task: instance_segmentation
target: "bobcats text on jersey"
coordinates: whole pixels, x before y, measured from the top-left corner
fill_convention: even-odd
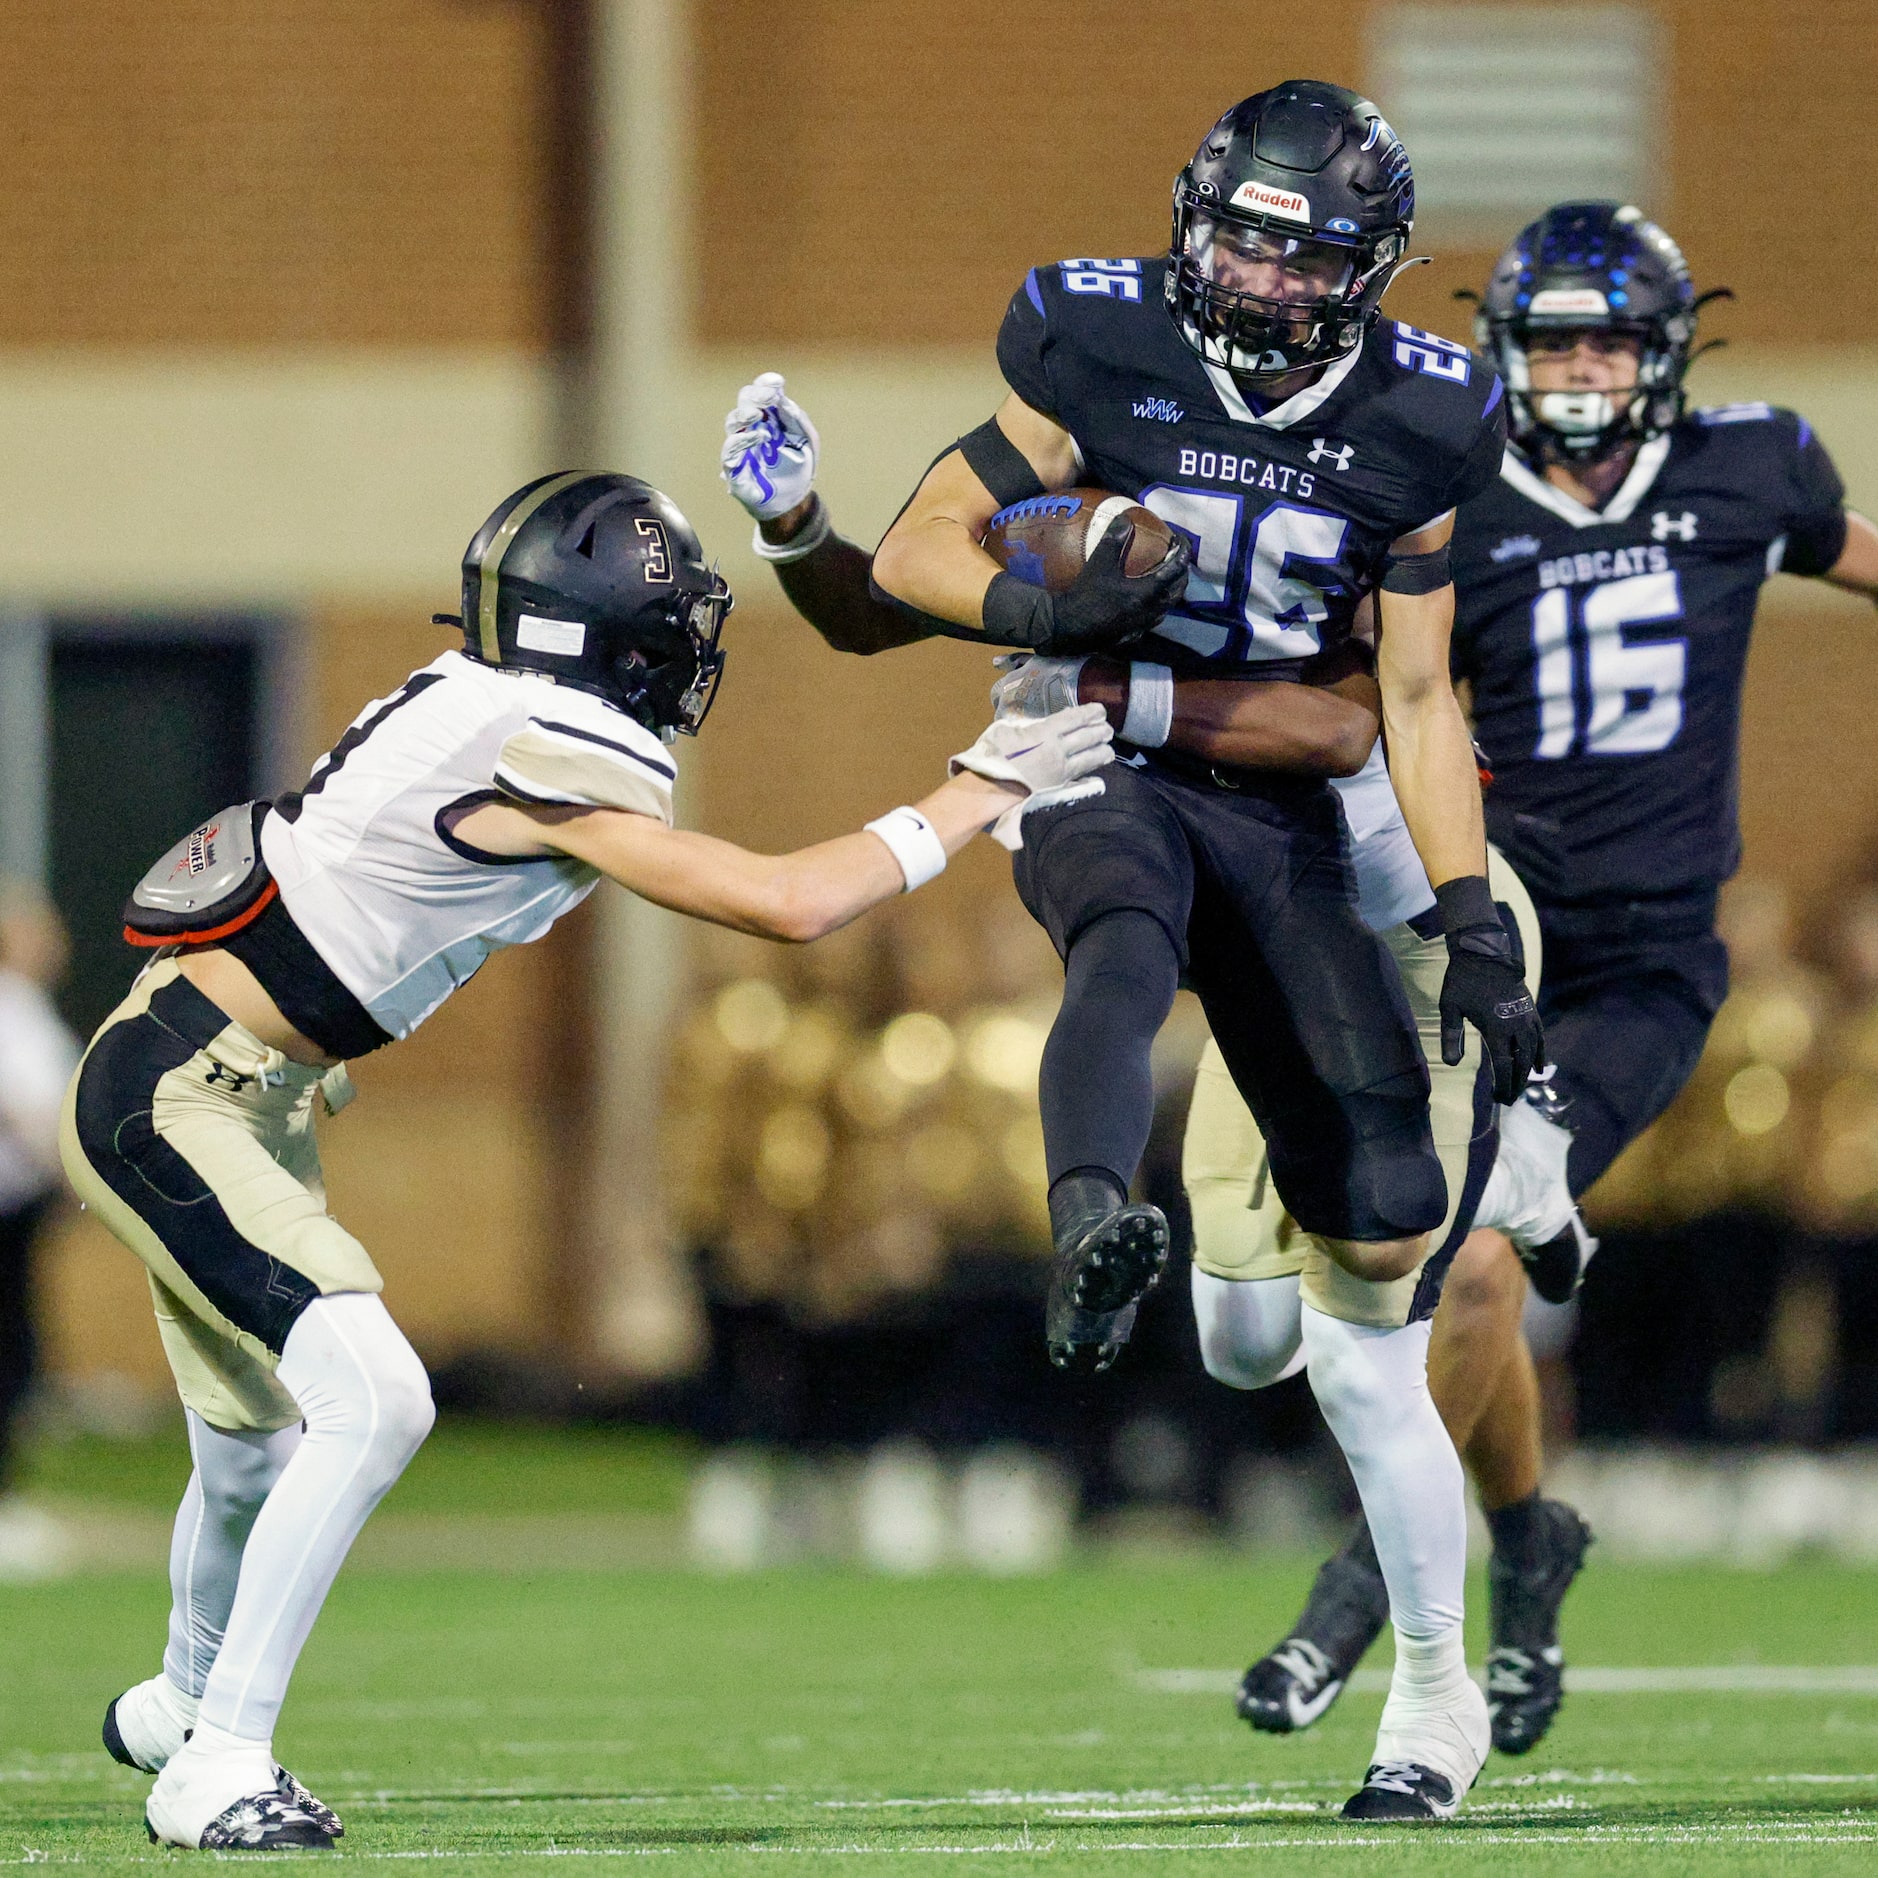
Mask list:
[[[1197,357],[1163,309],[1166,256],[1099,262],[1080,260],[1032,270],[1010,304],[998,341],[999,366],[1016,394],[1071,432],[1091,484],[1133,496],[1187,536],[1194,554],[1186,595],[1159,627],[1154,655],[1185,674],[1253,678],[1291,677],[1302,661],[1347,639],[1359,600],[1379,582],[1390,545],[1492,484],[1505,448],[1501,381],[1454,342],[1385,320],[1307,388],[1266,409],[1255,409],[1230,373]]]

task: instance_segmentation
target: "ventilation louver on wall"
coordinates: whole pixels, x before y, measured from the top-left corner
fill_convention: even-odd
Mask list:
[[[1379,6],[1372,17],[1371,93],[1406,144],[1416,175],[1418,241],[1496,248],[1548,205],[1571,199],[1618,199],[1665,212],[1664,145],[1659,83],[1664,32],[1649,8],[1623,5],[1502,6],[1396,4]]]

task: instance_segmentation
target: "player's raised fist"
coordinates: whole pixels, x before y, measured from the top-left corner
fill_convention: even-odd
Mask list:
[[[811,493],[819,452],[819,436],[803,408],[787,395],[782,374],[765,372],[739,391],[737,402],[724,421],[726,434],[720,457],[720,474],[731,494],[759,521],[776,519],[798,506]]]

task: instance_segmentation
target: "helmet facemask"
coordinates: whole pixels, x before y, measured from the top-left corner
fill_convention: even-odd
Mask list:
[[[1404,251],[1404,238],[1394,232],[1366,237],[1336,234],[1288,219],[1227,208],[1184,174],[1177,186],[1168,290],[1170,309],[1188,341],[1205,361],[1250,379],[1275,377],[1335,360],[1355,347]]]
[[[1677,422],[1682,410],[1681,382],[1694,322],[1678,315],[1659,322],[1592,321],[1580,319],[1569,325],[1531,321],[1480,321],[1475,341],[1491,356],[1508,389],[1510,427],[1516,441],[1534,448],[1545,459],[1568,463],[1593,463],[1628,445],[1655,435]],[[1582,332],[1588,330],[1628,334],[1638,341],[1637,377],[1628,388],[1537,390],[1532,385],[1531,344],[1537,334],[1548,331]]]
[[[696,735],[714,702],[726,655],[719,644],[723,622],[733,604],[729,588],[713,565],[709,589],[674,593],[664,609],[665,632],[647,634],[642,616],[637,636],[640,642],[619,653],[611,663],[615,694],[622,708],[670,742],[677,734]]]

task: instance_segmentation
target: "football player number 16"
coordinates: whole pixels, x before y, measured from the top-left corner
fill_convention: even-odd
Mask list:
[[[1642,574],[1577,590],[1558,586],[1542,594],[1534,604],[1532,630],[1540,724],[1534,755],[1542,759],[1564,758],[1582,738],[1581,749],[1591,755],[1643,754],[1665,749],[1682,727],[1687,640],[1678,636],[1635,643],[1625,640],[1623,628],[1681,619],[1682,609],[1676,572]],[[1583,644],[1588,707],[1581,716],[1575,683],[1575,638]]]
[[[1335,566],[1349,525],[1344,518],[1284,501],[1274,502],[1254,519],[1242,573],[1233,564],[1245,499],[1237,495],[1156,485],[1142,493],[1141,503],[1192,540],[1194,554],[1181,612],[1160,629],[1208,657],[1228,652],[1245,659],[1292,659],[1308,657],[1321,650],[1319,629],[1331,611],[1322,588],[1288,570],[1296,564]],[[1232,624],[1242,622],[1251,637],[1249,645],[1231,648]]]

